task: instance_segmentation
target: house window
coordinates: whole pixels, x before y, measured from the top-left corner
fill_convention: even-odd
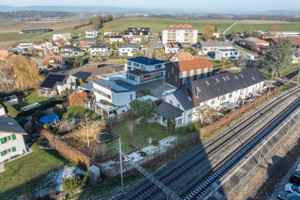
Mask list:
[[[232,98],[232,94],[229,94],[229,98]]]
[[[155,69],[159,69],[162,68],[162,65],[157,65],[156,64]]]
[[[168,72],[168,78],[170,78],[170,72]]]
[[[170,104],[174,103],[171,101],[173,100],[168,101],[170,102]]]
[[[133,98],[133,95],[131,93],[130,95],[130,99],[132,102]]]
[[[177,104],[177,107],[180,108],[180,104]]]
[[[179,118],[177,121],[177,125],[181,125],[182,123],[182,118]]]

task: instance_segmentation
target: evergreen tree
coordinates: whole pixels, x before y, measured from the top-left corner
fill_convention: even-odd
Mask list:
[[[276,44],[272,44],[271,50],[267,55],[266,64],[266,68],[264,69],[270,73],[274,73],[275,76],[292,67],[292,56],[294,52],[292,48],[292,43],[291,39],[287,38],[279,38]]]

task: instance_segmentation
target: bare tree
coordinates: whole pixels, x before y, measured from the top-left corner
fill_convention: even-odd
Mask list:
[[[127,123],[127,127],[131,137],[132,135],[133,137],[133,134],[135,126],[135,121],[128,121]]]

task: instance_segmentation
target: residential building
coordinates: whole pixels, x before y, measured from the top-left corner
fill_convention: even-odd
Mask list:
[[[0,48],[0,58],[6,58],[10,56],[14,55],[14,52],[7,50],[1,50]]]
[[[2,116],[6,115],[6,111],[3,105],[1,103],[0,106],[0,116]]]
[[[198,34],[198,30],[193,28],[191,25],[187,24],[172,24],[167,28],[163,29],[162,34],[162,43],[165,44],[172,42],[176,42],[192,44],[196,44],[197,42]]]
[[[120,44],[124,42],[123,37],[121,36],[109,36],[111,37],[104,38],[104,43],[109,44],[115,44],[113,43],[117,44]]]
[[[34,44],[35,43],[29,42],[20,42],[17,47],[17,50],[19,54],[27,53],[32,51]]]
[[[40,69],[49,69],[47,68],[51,67],[55,69],[60,69],[64,68],[65,60],[60,56],[45,56],[44,58],[41,66]]]
[[[143,27],[140,29],[139,29],[135,27],[130,27],[132,28],[128,28],[125,32],[124,30],[124,37],[127,38],[131,38],[133,36],[141,35],[146,36],[147,39],[150,34],[150,28],[147,28]]]
[[[171,42],[169,43],[168,43],[164,45],[165,53],[174,53],[183,52],[183,48],[181,43],[177,42]]]
[[[223,58],[227,59],[231,61],[235,61],[239,59],[240,54],[239,50],[235,49],[218,49],[217,51],[216,49],[215,56],[215,60],[221,60]]]
[[[16,95],[14,95],[10,96],[4,97],[4,101],[11,105],[14,105],[19,103],[18,99]]]
[[[165,61],[158,60],[145,57],[134,57],[136,58],[131,58],[127,59],[127,61],[125,65],[126,74],[126,78],[136,82],[137,84],[153,81],[159,79],[161,79],[165,77]]]
[[[137,45],[124,45],[120,47],[119,46],[118,52],[119,56],[122,56],[127,57],[134,56],[136,52],[141,50],[141,47]]]
[[[176,62],[173,62],[166,64],[166,82],[169,84],[178,88],[191,81],[210,76],[212,75],[212,70],[214,65],[204,58],[200,58],[202,59],[184,60]]]
[[[201,41],[197,46],[197,48],[200,56],[201,55],[207,55],[211,53],[215,53],[216,50],[221,49],[232,49],[232,44],[228,42],[218,42],[220,41],[214,42],[207,42]]]
[[[170,58],[170,62],[174,62],[186,60],[192,60],[196,58],[190,53],[188,52],[179,52],[177,53],[173,56]]]
[[[69,74],[53,73],[49,73],[45,79],[41,84],[38,89],[39,96],[47,96],[54,97],[60,95],[62,91],[72,92],[73,91],[76,89],[76,77]]]
[[[72,39],[72,37],[71,33],[56,33],[54,34],[53,35],[52,41],[53,39],[53,41],[60,40],[60,39],[67,40],[67,41],[71,39]]]
[[[268,50],[270,43],[265,40],[263,40],[256,38],[252,37],[248,37],[243,40],[243,44],[242,45],[246,48],[251,49],[257,51],[259,51]]]
[[[86,32],[86,36],[84,37],[89,38],[97,38],[99,35],[100,34],[99,31],[95,30],[87,30]]]
[[[131,89],[131,88],[126,85],[111,81],[105,80],[97,80],[92,82],[93,86],[93,92],[95,96],[96,100],[97,111],[99,114],[108,118],[116,116],[124,112],[129,111],[130,107],[129,103],[134,100],[136,99],[136,91]]]
[[[82,38],[81,40],[80,38],[79,44],[80,42],[80,46],[89,47],[95,45],[96,45],[97,41],[97,39],[95,38]]]
[[[109,56],[111,53],[110,49],[106,46],[91,46],[90,50],[91,56]]]
[[[235,74],[228,72],[189,82],[186,86],[179,89],[174,92],[166,94],[163,98],[165,102],[158,106],[156,110],[158,121],[161,125],[167,126],[167,118],[175,119],[176,123],[176,127],[184,126],[197,121],[201,118],[200,111],[203,109],[213,108],[214,109],[227,108],[228,105],[242,102],[250,95],[256,95],[262,91],[264,83],[265,77],[261,74],[257,68],[251,68]]]
[[[298,48],[300,47],[300,37],[293,37],[291,38],[290,38],[292,42],[292,46]],[[271,43],[276,44],[279,38],[266,38],[268,39],[264,39],[271,44]]]
[[[24,154],[28,152],[27,151],[24,140],[23,136],[27,134],[25,130],[19,125],[17,121],[12,118],[3,116],[1,116],[0,119],[0,163],[4,163],[8,161],[13,158],[15,158]]]
[[[39,42],[35,42],[33,48],[36,53],[41,56],[50,55],[54,55],[58,53],[59,53],[59,49],[57,45],[55,45],[51,42],[37,41]]]
[[[139,44],[143,43],[144,44],[149,40],[146,38],[149,38],[145,35],[132,35],[134,36],[130,37],[130,43]]]
[[[83,56],[85,53],[85,51],[79,48],[71,46],[67,46],[69,47],[65,47],[61,48],[61,50],[60,55],[65,57],[72,56]]]
[[[60,39],[52,42],[59,47],[66,46],[72,45],[71,44],[68,40]]]
[[[103,35],[106,36],[112,36],[117,35],[117,33],[111,30],[108,30],[104,31]]]

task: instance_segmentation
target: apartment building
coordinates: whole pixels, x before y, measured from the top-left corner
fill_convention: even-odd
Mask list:
[[[193,28],[191,25],[187,24],[172,24],[167,28],[163,29],[162,34],[162,43],[165,44],[172,42],[178,42],[182,43],[195,44],[197,43],[198,31],[198,30]]]

